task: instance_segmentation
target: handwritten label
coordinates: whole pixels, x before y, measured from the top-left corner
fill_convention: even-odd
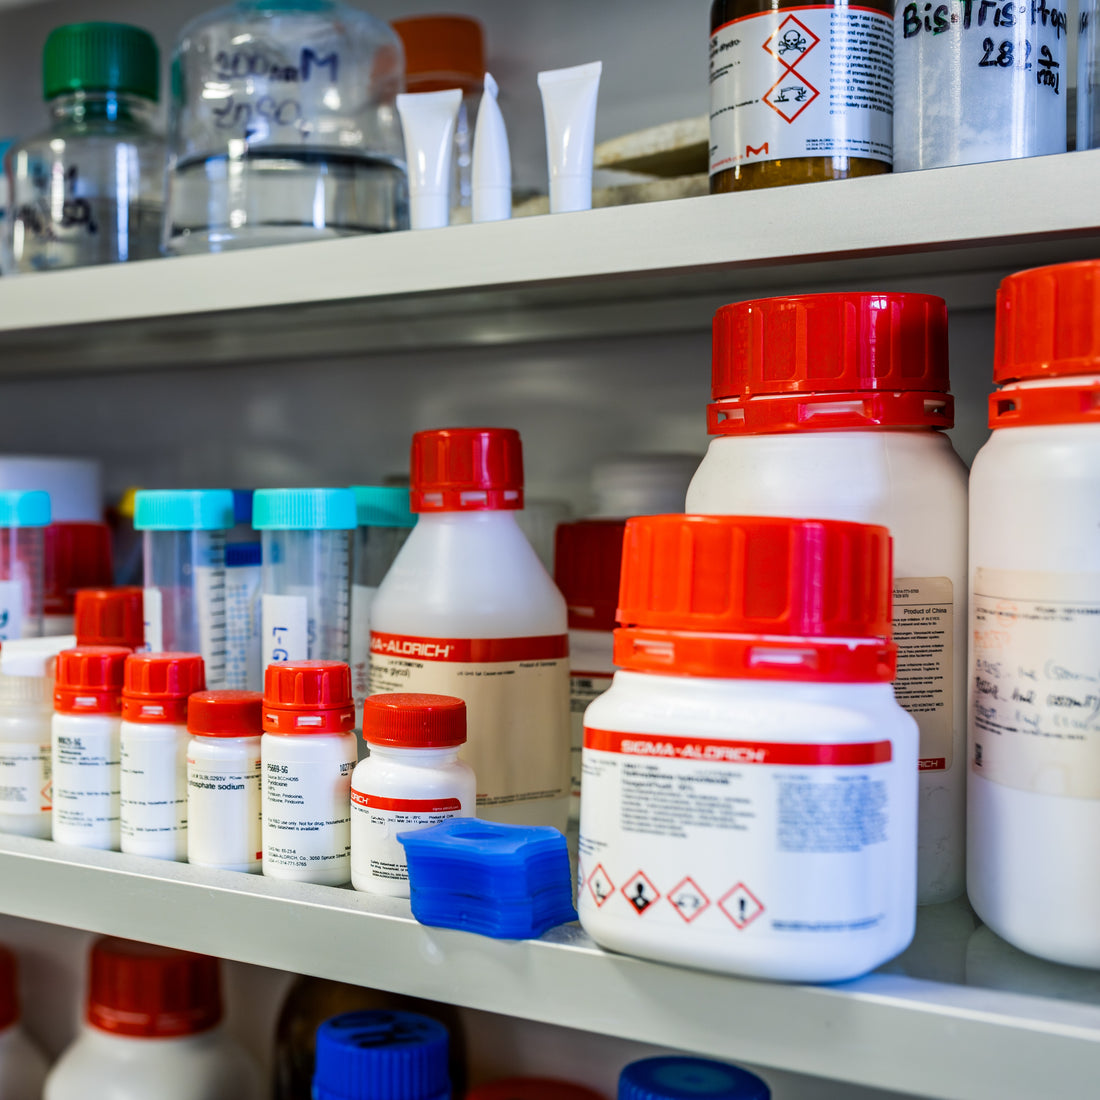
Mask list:
[[[282,596],[265,594],[262,598],[262,640],[264,669],[269,664],[309,659],[308,599],[303,596]]]

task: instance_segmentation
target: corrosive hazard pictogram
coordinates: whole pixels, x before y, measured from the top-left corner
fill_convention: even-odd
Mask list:
[[[820,43],[821,39],[792,14],[786,18],[766,40],[763,45],[764,50],[777,59],[784,70],[779,79],[763,96],[763,101],[791,124],[820,94],[817,89],[797,71],[797,67],[804,57]]]
[[[718,901],[718,906],[727,917],[739,930],[743,930],[755,920],[764,910],[764,905],[743,883],[739,883]]]
[[[601,907],[614,892],[615,888],[613,883],[602,865],[597,865],[596,869],[592,872],[587,881],[588,888],[597,906]]]
[[[623,886],[621,891],[640,916],[644,914],[661,896],[643,871],[639,871]]]
[[[667,898],[685,922],[690,924],[695,919],[709,906],[710,900],[689,875],[668,893]]]
[[[42,801],[41,811],[52,810],[52,780],[41,789],[40,794]]]

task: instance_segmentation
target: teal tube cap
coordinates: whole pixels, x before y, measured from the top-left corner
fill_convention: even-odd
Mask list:
[[[380,527],[411,528],[415,526],[418,517],[410,511],[410,492],[406,487],[361,486],[352,486],[355,495],[357,511],[357,526],[362,527]]]
[[[0,528],[37,527],[46,527],[51,521],[51,507],[49,493],[40,490],[28,491],[11,490],[0,492]]]
[[[354,530],[358,525],[355,493],[349,488],[313,488],[309,489],[264,489],[256,491],[253,498],[253,529],[258,530]]]
[[[230,489],[204,489],[200,490],[141,490],[136,493],[135,500],[134,526],[137,531],[191,531],[228,530],[234,526],[234,497]]]

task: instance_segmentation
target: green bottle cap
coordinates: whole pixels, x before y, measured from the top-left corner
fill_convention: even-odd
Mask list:
[[[43,56],[44,95],[47,100],[63,94],[79,91],[112,91],[132,94],[156,101],[159,97],[159,51],[153,36],[141,28],[119,23],[90,22],[65,25],[52,31],[45,44]]]

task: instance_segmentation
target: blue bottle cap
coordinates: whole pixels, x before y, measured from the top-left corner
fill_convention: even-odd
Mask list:
[[[645,1059],[627,1065],[620,1075],[617,1100],[769,1100],[771,1094],[768,1085],[759,1077],[741,1068],[717,1061],[686,1057],[667,1056]]]
[[[232,492],[227,489],[206,489],[202,490],[139,490],[135,496],[134,526],[137,531],[200,531],[227,530],[234,525]]]
[[[51,521],[51,509],[49,493],[39,490],[10,490],[0,492],[0,528],[35,527],[46,527]]]
[[[229,543],[225,549],[225,562],[226,568],[235,568],[253,566],[260,566],[262,562],[262,544],[258,542],[250,542],[248,543]]]
[[[414,1013],[380,1010],[369,1010],[343,1014],[323,1022],[317,1031],[313,1100],[449,1100],[451,1093],[448,1071],[448,1034],[446,1028],[435,1020]]]
[[[355,495],[351,489],[327,488],[307,489],[262,489],[255,492],[253,498],[253,528],[257,530],[354,530],[357,526]]]
[[[407,487],[352,486],[356,499],[358,527],[382,527],[413,528],[418,517],[410,511],[410,494]]]
[[[234,526],[251,525],[253,509],[253,490],[249,489],[232,489],[234,508]]]

